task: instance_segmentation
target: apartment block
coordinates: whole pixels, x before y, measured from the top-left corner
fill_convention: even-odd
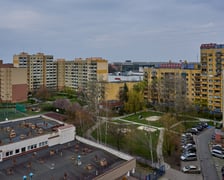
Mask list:
[[[53,60],[53,56],[51,55],[46,55],[42,53],[38,53],[36,54],[30,55],[27,53],[22,52],[22,53],[13,56],[13,61],[14,67],[18,67],[27,68],[27,77],[28,87],[29,91],[34,91],[39,89],[40,88],[46,88],[50,90],[56,90],[57,88],[57,70],[55,62]]]
[[[207,105],[209,109],[220,112],[223,108],[222,109],[223,85],[223,73],[222,73],[224,69],[224,44],[219,44],[211,43],[209,44],[202,44],[200,47],[201,68],[201,101],[205,102]]]
[[[13,64],[3,64],[1,60],[0,62],[0,101],[3,102],[7,102],[14,103],[26,101],[27,99],[28,90],[27,85],[27,72],[26,68],[15,68],[14,69]]]
[[[165,78],[165,76],[169,76],[174,78],[181,75],[183,81],[186,85],[187,96],[190,101],[200,106],[207,107],[210,111],[221,112],[223,108],[222,101],[224,85],[223,81],[224,77],[223,75],[224,65],[224,44],[219,44],[211,43],[209,44],[201,44],[200,49],[200,64],[192,66],[192,65],[186,67],[186,63],[171,65],[167,64],[165,65],[161,65],[157,68],[145,68],[145,75],[144,79],[148,84],[148,88],[145,94],[145,98],[149,100],[149,102],[160,102],[164,101],[160,96],[158,92],[158,83],[154,86],[154,90],[152,87],[154,80],[157,79],[157,83]]]
[[[64,66],[65,77],[64,80],[64,86],[73,88],[75,90],[83,89],[87,89],[89,81],[90,82],[108,81],[108,61],[99,57],[91,57],[93,58],[88,58],[84,59],[78,58],[72,61],[65,61]],[[60,62],[58,62],[58,64],[63,64]]]
[[[163,103],[167,102],[166,97],[169,96],[168,100],[172,102],[170,102],[171,104],[175,100],[177,93],[178,88],[182,88],[181,91],[185,93],[189,101],[194,103],[196,101],[200,99],[200,69],[188,69],[168,68],[145,68],[145,75],[144,80],[147,82],[148,86],[147,90],[146,90],[144,95],[146,99],[148,99],[149,102],[154,103]],[[166,88],[170,88],[166,92],[170,94],[165,94],[164,90],[168,89]]]

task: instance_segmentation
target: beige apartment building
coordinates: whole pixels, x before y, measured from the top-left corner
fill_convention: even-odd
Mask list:
[[[61,90],[65,88],[65,87],[69,87],[75,90],[82,89],[86,89],[88,85],[88,82],[93,81],[91,82],[107,81],[108,77],[108,61],[99,57],[93,57],[84,59],[78,58],[72,61],[67,61],[64,59],[57,59],[55,62],[52,55],[46,55],[42,53],[33,54],[32,56],[27,53],[23,52],[13,56],[13,63],[15,67],[27,68],[27,80],[29,91],[33,91],[37,90],[42,87],[46,88],[50,90]]]
[[[69,87],[75,90],[84,89],[88,88],[87,87],[89,82],[94,82],[107,81],[108,77],[108,61],[99,57],[93,57],[84,59],[80,58],[76,58],[76,59],[72,61],[58,60],[56,62],[58,69],[58,87],[61,88],[65,87]]]
[[[26,68],[17,68],[13,67],[13,64],[3,64],[1,60],[0,63],[0,101],[3,102],[7,102],[14,103],[27,101],[28,88],[27,87],[27,72]]]
[[[39,89],[40,88],[46,88],[50,90],[56,90],[57,88],[57,68],[52,55],[46,55],[42,53],[32,54],[34,55],[30,55],[27,53],[23,52],[21,53],[13,56],[13,61],[14,67],[18,67],[27,68],[27,77],[28,87],[29,91],[34,91]]]

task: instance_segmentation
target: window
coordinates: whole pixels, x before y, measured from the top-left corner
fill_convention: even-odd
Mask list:
[[[26,147],[22,147],[24,148],[21,148],[21,152],[25,152],[26,151]]]
[[[18,149],[16,149],[15,152],[17,154],[21,151]]]

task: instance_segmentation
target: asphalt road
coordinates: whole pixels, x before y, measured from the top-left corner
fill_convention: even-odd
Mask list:
[[[215,165],[213,158],[210,151],[208,143],[210,143],[211,138],[213,133],[214,133],[214,127],[210,127],[212,128],[207,129],[197,136],[196,141],[197,147],[197,151],[199,159],[201,166],[202,175],[204,180],[219,180],[219,178]]]

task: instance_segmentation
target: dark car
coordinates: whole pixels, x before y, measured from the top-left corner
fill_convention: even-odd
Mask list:
[[[193,134],[193,135],[197,135],[198,134],[198,130],[195,128],[190,128],[192,129],[188,129],[187,132]]]
[[[195,126],[195,127],[198,131],[202,131],[204,129],[203,126],[199,125]]]
[[[208,123],[204,122],[201,122],[197,124],[203,127],[203,128],[207,128],[208,127]]]

